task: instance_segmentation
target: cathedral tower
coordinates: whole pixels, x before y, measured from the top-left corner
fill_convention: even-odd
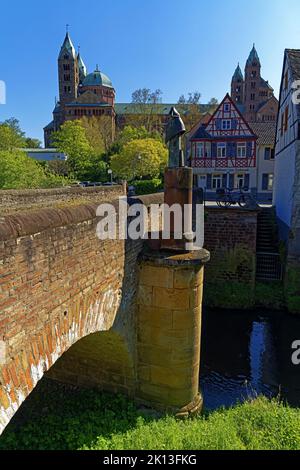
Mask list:
[[[79,76],[79,72],[76,54],[75,49],[73,45],[68,32],[67,31],[65,39],[61,48],[58,60],[59,88],[59,100],[62,107],[66,104],[72,101],[77,98],[78,94]]]
[[[245,113],[246,117],[249,122],[254,122],[256,119],[256,114],[259,107],[261,103],[260,93],[261,81],[262,81],[261,74],[261,65],[260,60],[254,44],[246,63],[245,72]]]
[[[240,67],[238,63],[238,65],[236,69],[232,78],[231,87],[231,96],[235,104],[243,104],[244,102],[244,78]]]

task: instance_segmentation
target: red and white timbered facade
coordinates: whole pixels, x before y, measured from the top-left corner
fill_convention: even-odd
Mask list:
[[[251,187],[256,185],[256,145],[257,137],[251,129],[229,95],[228,93],[208,123],[205,125],[197,125],[191,132],[189,138],[189,160],[194,170],[196,185],[200,187],[204,187],[209,191],[228,187],[232,188]]]

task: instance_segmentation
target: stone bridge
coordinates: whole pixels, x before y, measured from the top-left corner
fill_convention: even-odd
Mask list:
[[[96,236],[97,219],[96,210],[100,202],[114,200],[123,194],[123,187],[104,189],[99,188],[90,190],[74,189],[23,192],[1,191],[0,226],[0,434],[42,376],[79,386],[97,388],[114,392],[124,392],[146,406],[173,410],[185,415],[201,408],[201,397],[198,390],[199,376],[201,309],[203,274],[203,264],[209,253],[188,261],[167,256],[162,261],[143,255],[143,241],[100,240]],[[161,202],[161,195],[144,197],[143,203]]]

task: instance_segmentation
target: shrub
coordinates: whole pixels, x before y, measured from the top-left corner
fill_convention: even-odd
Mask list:
[[[135,187],[136,193],[136,195],[143,195],[156,193],[162,190],[163,190],[163,185],[162,180],[158,179],[155,179],[151,180],[139,181],[135,181],[131,184]]]

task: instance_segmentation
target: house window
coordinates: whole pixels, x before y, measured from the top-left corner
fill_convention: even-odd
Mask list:
[[[252,100],[250,101],[255,101],[255,93],[251,93],[250,99]]]
[[[268,177],[268,190],[271,191],[273,190],[274,180],[274,176],[273,174],[269,174]]]
[[[218,174],[214,174],[212,177],[212,188],[215,189],[221,189],[222,187],[222,175]]]
[[[265,191],[272,191],[273,189],[274,179],[274,175],[272,174],[263,174],[262,177],[262,190]]]
[[[246,143],[238,143],[237,146],[237,156],[238,158],[242,158],[246,157]]]
[[[220,158],[226,158],[226,144],[224,143],[218,143],[217,146],[217,157]]]
[[[264,159],[267,160],[273,160],[275,157],[275,152],[274,148],[268,147],[265,148]]]
[[[195,156],[197,158],[204,158],[204,143],[198,143],[200,142],[196,143],[196,147],[195,151],[196,149]]]
[[[238,189],[240,189],[244,188],[245,184],[245,174],[237,174],[236,177],[236,185]]]
[[[231,128],[231,120],[222,120],[222,130],[230,130]]]
[[[230,112],[230,106],[227,102],[225,105],[224,103],[224,112]],[[238,87],[237,90],[238,92],[239,90],[238,89],[241,87]]]

